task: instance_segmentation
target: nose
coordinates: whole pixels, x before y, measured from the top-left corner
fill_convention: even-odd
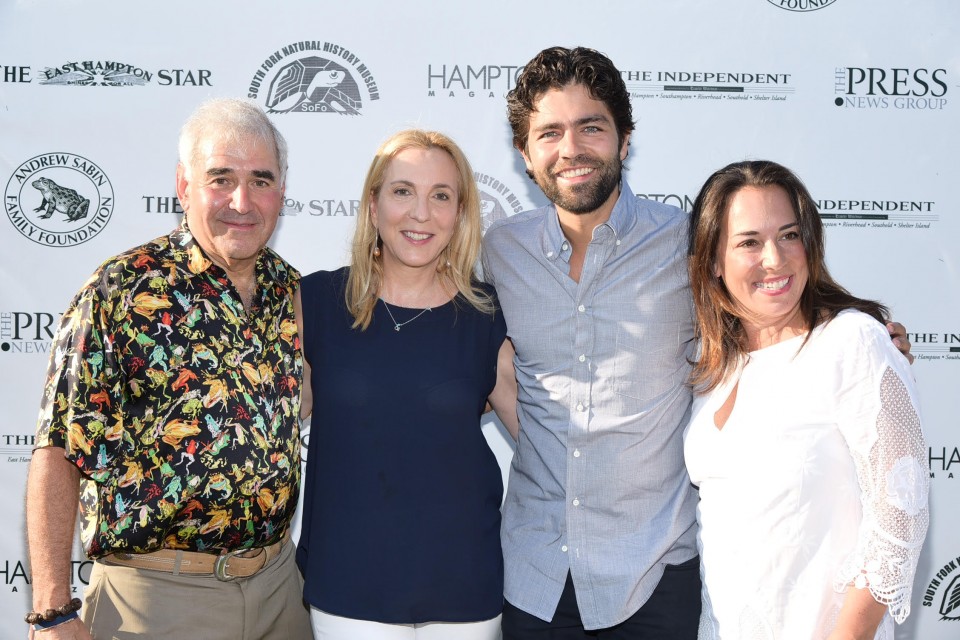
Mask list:
[[[766,243],[765,243],[761,258],[763,266],[768,269],[773,269],[779,267],[783,261],[783,256],[781,248],[776,241],[771,241]]]
[[[558,149],[561,157],[570,158],[576,157],[579,153],[580,145],[576,132],[572,131],[566,131],[561,138]]]
[[[244,184],[240,184],[232,191],[231,202],[231,208],[237,212],[242,214],[250,212],[252,209],[252,204],[248,187]]]
[[[418,222],[424,222],[428,220],[430,216],[429,203],[426,196],[422,197],[417,197],[415,202],[409,213],[409,217]]]

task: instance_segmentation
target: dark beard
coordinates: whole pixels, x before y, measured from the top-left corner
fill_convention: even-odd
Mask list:
[[[534,176],[535,181],[550,201],[563,210],[579,215],[592,213],[602,206],[618,186],[621,178],[622,162],[618,155],[612,162],[601,162],[598,166],[593,158],[576,158],[573,164],[595,165],[597,175],[596,182],[578,185],[566,193],[561,192],[552,173],[547,179],[541,179],[539,175]]]

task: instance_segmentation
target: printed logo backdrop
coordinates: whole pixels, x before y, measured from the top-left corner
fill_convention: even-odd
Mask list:
[[[617,64],[631,93],[637,124],[626,163],[631,188],[645,197],[689,209],[703,179],[720,165],[746,158],[774,158],[799,172],[818,202],[828,229],[828,261],[833,274],[853,292],[884,301],[911,332],[932,466],[932,526],[915,584],[912,615],[897,637],[936,640],[958,637],[960,474],[956,415],[960,415],[960,200],[955,186],[960,172],[960,4],[946,0],[878,4],[867,0],[742,0],[736,3],[610,1],[591,5],[564,0],[548,4],[493,1],[480,5],[409,0],[400,12],[388,1],[318,4],[300,0],[268,5],[249,0],[136,4],[98,0],[5,1],[0,4],[0,174],[5,216],[0,216],[0,385],[5,415],[0,427],[0,514],[0,609],[8,620],[19,620],[30,607],[29,568],[23,533],[23,491],[51,334],[70,297],[104,258],[173,229],[182,213],[174,194],[176,138],[182,122],[201,100],[213,96],[247,96],[269,111],[290,142],[290,167],[283,213],[272,245],[304,273],[343,265],[357,214],[362,180],[379,142],[409,125],[440,129],[458,141],[470,157],[481,194],[484,224],[545,203],[512,145],[504,98],[525,62],[544,46],[584,44],[606,52]],[[483,429],[505,472],[513,450],[499,426],[492,420]],[[72,580],[78,594],[85,585],[90,566],[77,551]]]

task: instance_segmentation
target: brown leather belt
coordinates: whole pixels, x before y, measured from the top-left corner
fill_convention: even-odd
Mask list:
[[[159,571],[175,574],[200,575],[214,575],[218,580],[225,581],[253,576],[268,565],[280,552],[289,535],[288,531],[279,541],[266,547],[250,549],[240,549],[220,554],[164,549],[149,553],[139,554],[115,553],[104,556],[100,560],[107,564]]]

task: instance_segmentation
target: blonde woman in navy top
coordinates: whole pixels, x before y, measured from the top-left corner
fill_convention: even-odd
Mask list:
[[[499,538],[502,491],[501,471],[480,430],[480,416],[492,403],[507,426],[516,424],[516,392],[511,349],[493,288],[478,281],[474,273],[481,240],[479,199],[472,170],[460,149],[446,135],[410,129],[392,136],[378,150],[365,181],[349,267],[307,275],[302,284],[303,345],[311,389],[303,400],[313,413],[305,480],[303,528],[297,553],[316,638],[337,640],[396,639],[492,640],[498,637],[503,588],[503,564]]]

